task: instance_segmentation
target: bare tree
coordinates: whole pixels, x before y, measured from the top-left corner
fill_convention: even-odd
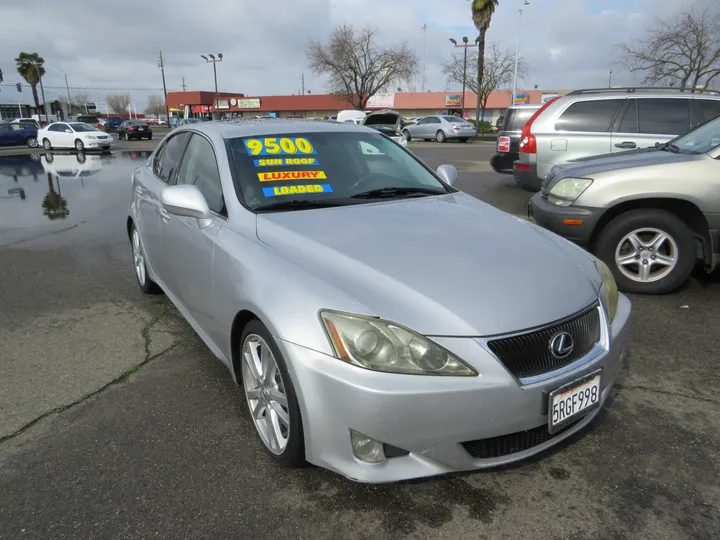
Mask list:
[[[465,75],[465,84],[467,89],[478,94],[481,114],[477,118],[483,118],[488,99],[491,92],[505,86],[509,85],[512,80],[514,73],[515,54],[508,50],[503,50],[496,44],[491,44],[485,49],[484,60],[484,71],[480,91],[478,91],[478,52],[474,50],[468,51],[467,68]],[[443,63],[443,72],[450,82],[462,84],[464,71],[464,53],[454,53],[449,61]],[[524,77],[527,70],[527,64],[521,56],[518,60],[518,77]]]
[[[164,100],[162,96],[156,95],[149,95],[147,102],[147,106],[145,110],[146,113],[158,118],[166,112]]]
[[[90,99],[89,94],[85,92],[77,92],[71,96],[71,101],[72,105],[79,108],[85,106],[85,104],[89,103]]]
[[[105,97],[108,105],[112,110],[116,114],[128,114],[128,107],[131,101],[131,97],[129,93],[119,93],[117,94],[109,94]]]
[[[680,88],[693,91],[697,88],[706,89],[720,73],[720,11],[713,9],[686,8],[675,18],[664,20],[657,20],[654,27],[649,30],[645,36],[634,42],[624,43],[618,46],[622,56],[620,63],[632,73],[640,73],[644,75],[644,82],[652,84],[673,82]]]
[[[410,81],[417,68],[418,62],[416,55],[405,42],[385,49],[376,44],[377,30],[367,26],[357,31],[352,25],[343,25],[335,28],[327,44],[314,40],[309,41],[307,53],[311,68],[316,75],[325,75],[328,79],[328,89],[333,93],[343,96],[358,110],[365,110],[369,98],[386,89],[405,81]]]

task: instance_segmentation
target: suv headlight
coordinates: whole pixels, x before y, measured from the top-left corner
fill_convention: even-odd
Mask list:
[[[558,206],[565,207],[569,206],[592,184],[593,180],[589,179],[568,177],[561,180],[554,185],[550,190],[548,194],[548,201]]]
[[[405,374],[448,376],[478,376],[477,372],[447,350],[423,336],[396,323],[367,316],[329,311],[321,311],[320,315],[336,357],[350,364],[376,371]]]
[[[618,289],[613,275],[609,267],[599,259],[595,257],[595,265],[603,282],[603,286],[600,292],[604,295],[605,303],[610,323],[614,320],[617,310],[619,295]]]

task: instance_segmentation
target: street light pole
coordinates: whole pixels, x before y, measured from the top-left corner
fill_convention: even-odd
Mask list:
[[[474,47],[474,44],[469,46],[468,41],[469,41],[467,37],[462,37],[463,45],[459,45],[455,39],[450,38],[450,42],[454,45],[455,48],[464,48],[463,78],[462,92],[461,103],[461,116],[464,120],[464,107],[465,95],[467,76],[467,49],[470,47]]]
[[[611,70],[610,69],[609,76],[608,88],[611,88],[612,86],[612,75],[613,71]]]
[[[517,88],[517,81],[518,67],[520,44],[521,29],[522,15],[522,9],[519,9],[519,16],[516,49],[514,68],[513,89],[511,101],[511,105],[514,105],[515,103]],[[525,0],[524,5],[529,5],[529,1]]]
[[[223,62],[223,54],[218,52],[217,59],[214,54],[202,55],[200,56],[208,63],[212,63],[213,65],[214,78],[215,92],[215,111],[217,114],[218,92],[216,64],[216,62]]]

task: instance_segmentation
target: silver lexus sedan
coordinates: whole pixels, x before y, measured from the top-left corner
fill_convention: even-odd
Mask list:
[[[386,482],[496,466],[525,458],[549,448],[586,426],[603,406],[621,369],[632,307],[603,263],[557,235],[507,214],[453,188],[457,170],[445,164],[433,172],[415,156],[374,129],[346,124],[280,120],[195,123],[177,128],[162,141],[149,160],[132,174],[132,200],[127,221],[138,284],[145,293],[164,291],[242,389],[257,435],[271,457],[284,466],[297,466],[307,461],[361,482]]]

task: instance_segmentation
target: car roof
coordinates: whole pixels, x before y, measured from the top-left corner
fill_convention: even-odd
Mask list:
[[[540,108],[544,104],[516,104],[511,106],[507,108],[509,109],[536,109]]]
[[[233,120],[204,122],[179,126],[176,131],[198,131],[209,135],[213,134],[218,135],[226,139],[251,136],[261,136],[273,134],[289,134],[335,132],[362,132],[375,131],[360,125],[329,122],[314,122],[303,119],[275,119],[271,120],[261,119],[231,119]]]

